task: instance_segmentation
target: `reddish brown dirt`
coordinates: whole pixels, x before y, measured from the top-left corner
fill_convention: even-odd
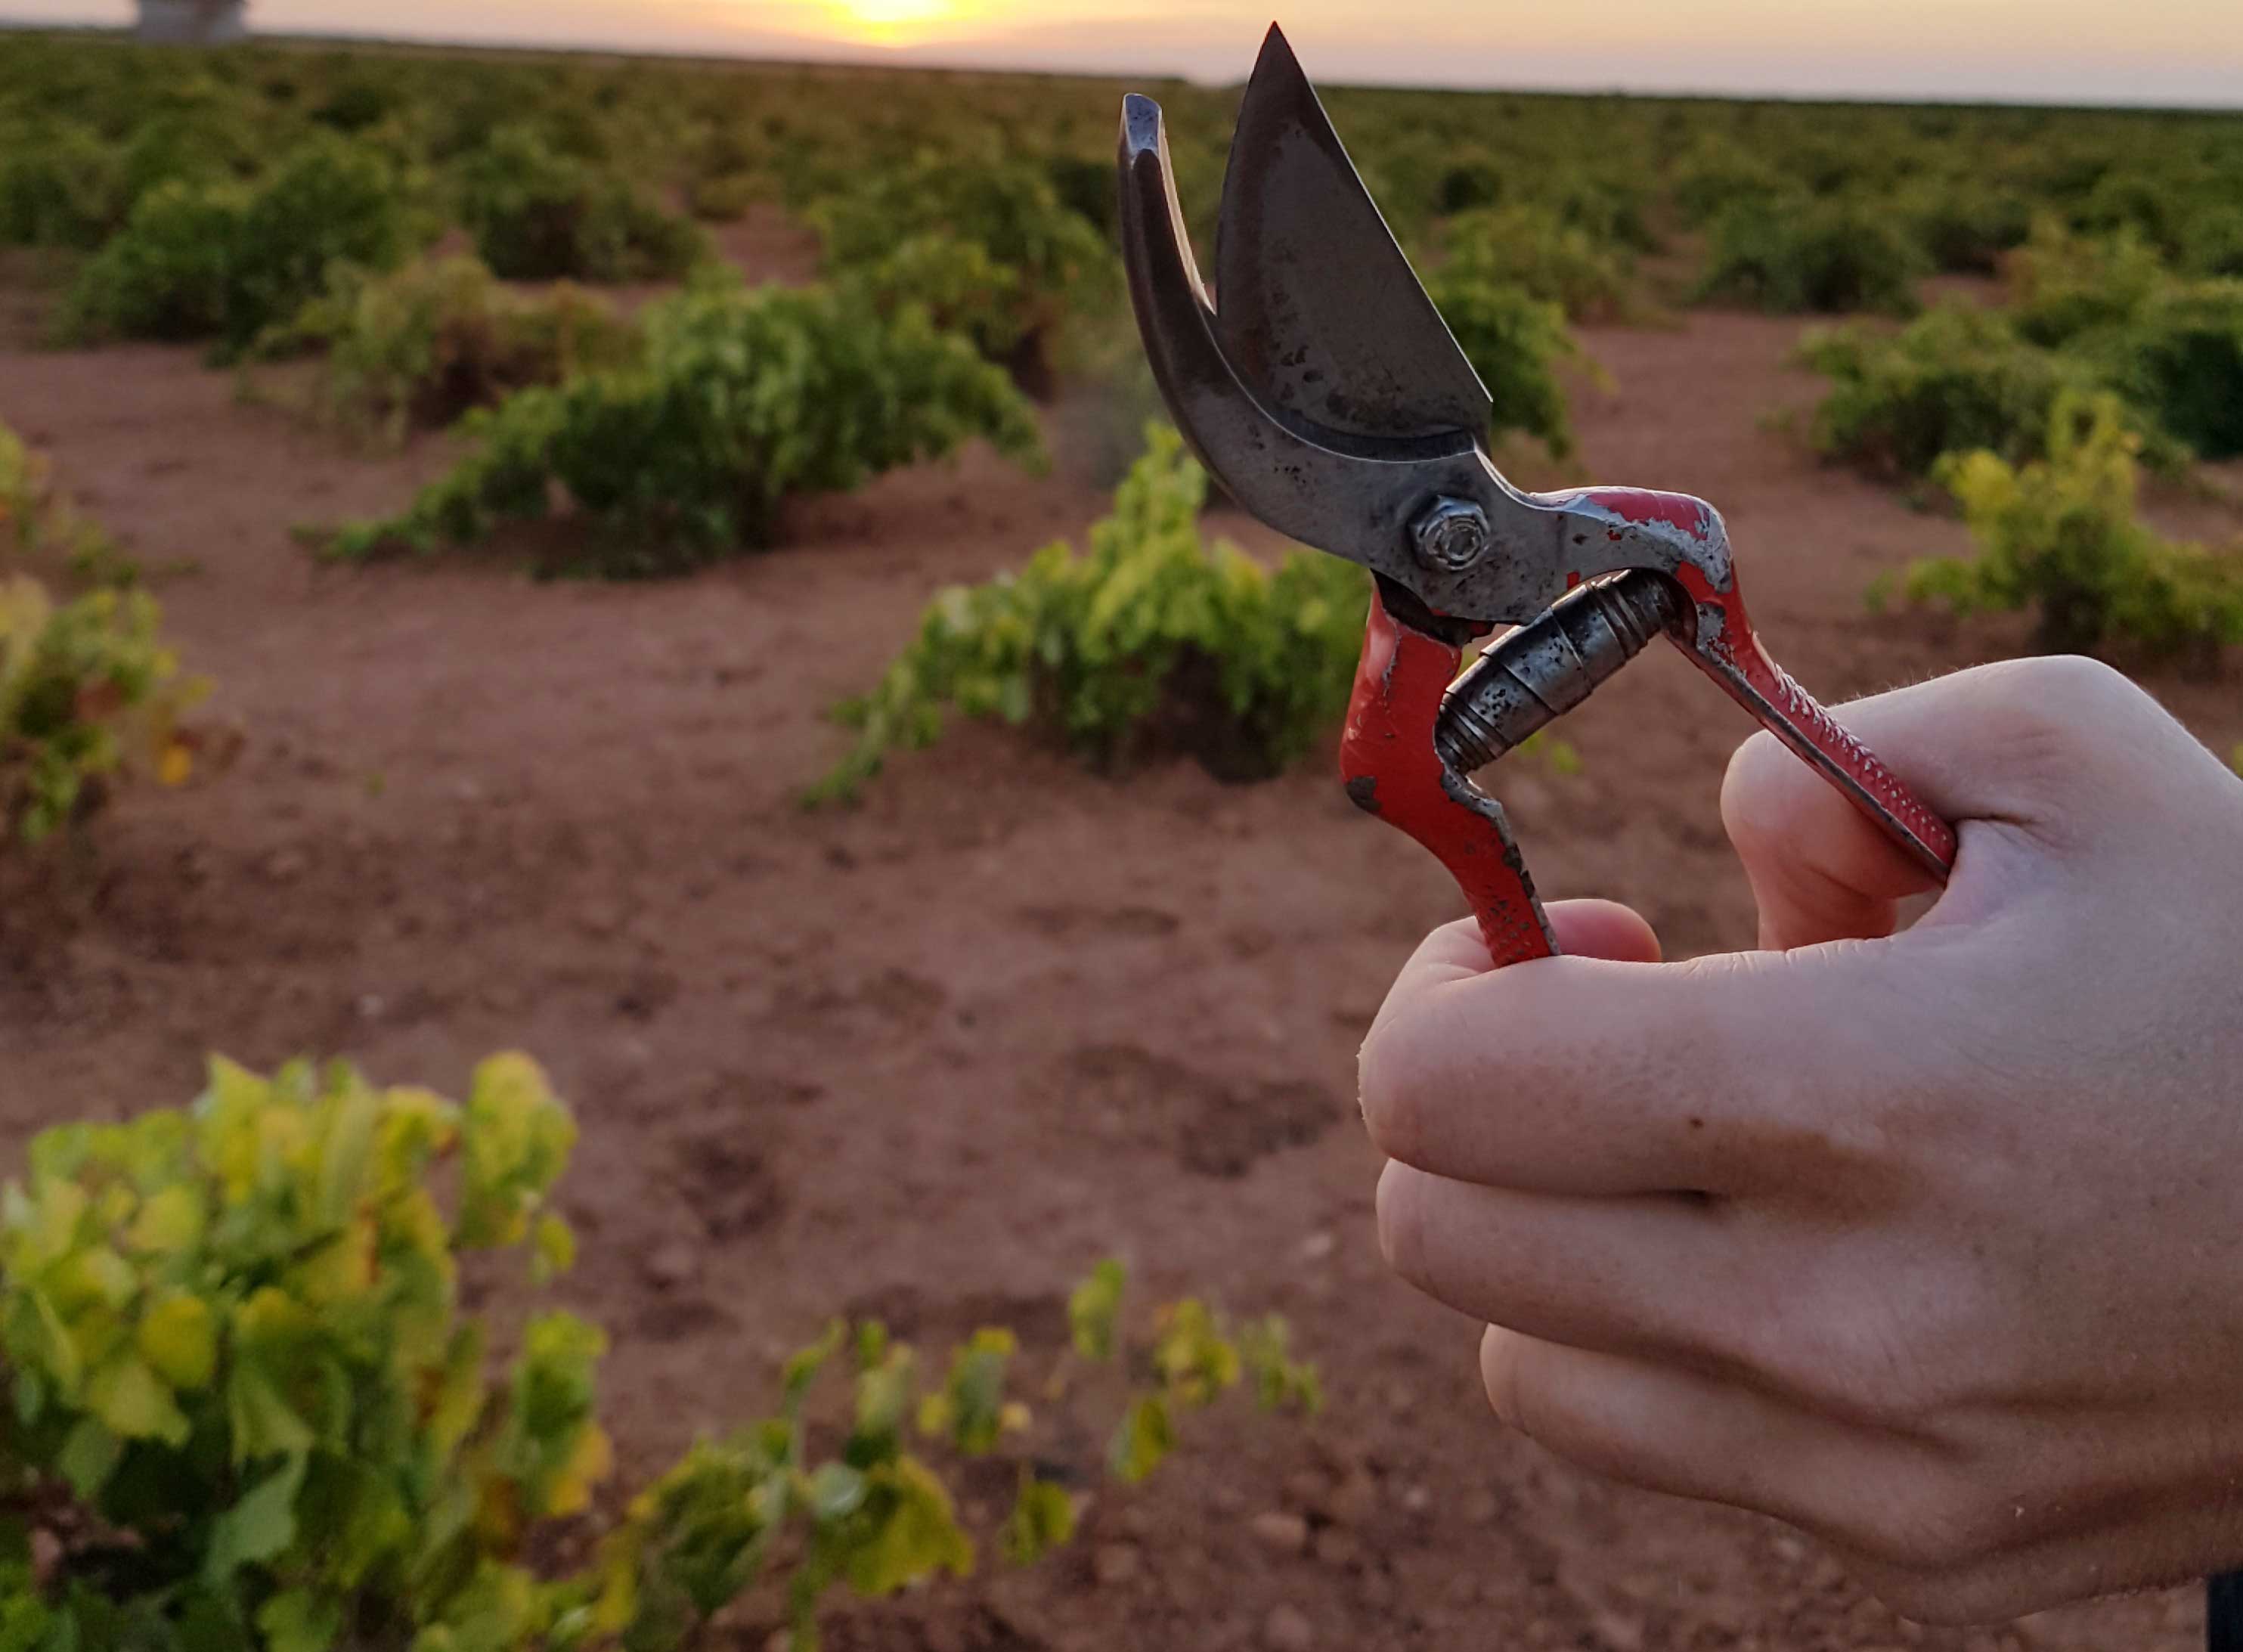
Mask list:
[[[177,794],[131,794],[100,826],[87,864],[50,863],[0,911],[0,1136],[186,1099],[212,1048],[258,1064],[312,1049],[450,1089],[495,1048],[534,1051],[578,1106],[585,1139],[567,1198],[586,1257],[562,1294],[615,1331],[607,1405],[633,1472],[767,1401],[771,1362],[845,1305],[878,1311],[929,1342],[1000,1313],[1052,1341],[1051,1296],[1099,1255],[1122,1253],[1155,1292],[1194,1289],[1289,1314],[1326,1370],[1330,1406],[1312,1427],[1208,1421],[1230,1446],[1128,1497],[1101,1494],[1072,1559],[845,1618],[837,1646],[1081,1649],[1253,1645],[1281,1603],[1305,1613],[1318,1648],[2185,1648],[2198,1632],[2186,1592],[2057,1614],[1996,1632],[1921,1632],[1863,1599],[1815,1548],[1771,1525],[1609,1487],[1499,1431],[1477,1392],[1472,1329],[1385,1277],[1370,1226],[1375,1159],[1351,1120],[1353,1051],[1398,963],[1456,901],[1432,863],[1352,810],[1323,770],[1229,789],[1183,765],[1100,780],[1006,732],[975,727],[890,767],[858,811],[805,815],[790,797],[842,749],[820,709],[867,683],[937,584],[1000,568],[1090,522],[1102,503],[1065,451],[1053,479],[1024,481],[980,455],[799,511],[789,549],[674,585],[534,584],[498,558],[353,570],[317,569],[289,542],[290,524],[394,507],[442,457],[436,444],[374,462],[232,392],[186,352],[123,348],[98,354],[0,354],[0,415],[53,451],[64,481],[149,563],[194,562],[160,586],[174,632],[247,741],[232,772]],[[1959,527],[1808,457],[1761,415],[1812,400],[1814,382],[1784,364],[1795,325],[1703,314],[1676,329],[1593,334],[1615,388],[1580,401],[1585,474],[1702,492],[1728,512],[1760,620],[1787,663],[1834,698],[2011,650],[2017,631],[1867,616],[1862,585],[1913,554],[1962,547]],[[1617,895],[1647,912],[1677,954],[1750,943],[1750,906],[1718,826],[1715,792],[1740,716],[1662,650],[1572,720],[1581,775],[1518,768],[1499,779],[1547,891]],[[2155,684],[2223,747],[2243,737],[2232,692]],[[1274,1555],[1250,1522],[1282,1508],[1310,1520],[1311,1553]]]

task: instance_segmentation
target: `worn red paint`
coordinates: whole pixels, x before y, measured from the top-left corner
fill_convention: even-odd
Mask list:
[[[1550,955],[1553,950],[1519,852],[1494,820],[1477,812],[1451,789],[1451,779],[1431,741],[1442,698],[1460,668],[1462,650],[1396,622],[1375,593],[1340,754],[1342,776],[1357,803],[1414,838],[1441,860],[1465,893],[1496,967]]]
[[[1583,497],[1632,523],[1663,523],[1695,536],[1704,536],[1708,511],[1703,502],[1691,496],[1640,489],[1601,487],[1586,489]]]
[[[1928,807],[1867,747],[1835,723],[1823,708],[1762,649],[1735,587],[1718,591],[1700,569],[1684,563],[1675,575],[1701,612],[1700,645],[1685,651],[1707,674],[1804,759],[1826,763],[1853,783],[1916,836],[1943,867],[1951,867],[1958,845],[1953,828]],[[1843,792],[1868,819],[1889,834],[1891,829],[1860,796]],[[1718,617],[1718,628],[1708,626],[1708,610]]]

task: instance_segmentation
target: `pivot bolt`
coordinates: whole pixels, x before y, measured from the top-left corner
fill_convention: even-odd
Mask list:
[[[1485,511],[1476,502],[1445,496],[1436,498],[1414,523],[1412,533],[1415,552],[1420,562],[1431,570],[1458,574],[1470,568],[1485,554],[1492,543],[1492,529]]]

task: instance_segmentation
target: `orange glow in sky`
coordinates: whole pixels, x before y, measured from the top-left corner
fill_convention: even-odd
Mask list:
[[[1242,79],[1274,12],[1319,80],[1432,84],[2243,106],[2243,0],[249,0],[252,26],[276,31],[687,52],[1189,76],[1218,83]],[[118,24],[131,18],[133,0],[0,0],[0,20]]]
[[[976,9],[969,0],[832,0],[832,33],[839,39],[859,38],[882,44],[904,44],[938,31],[942,24],[956,26]]]

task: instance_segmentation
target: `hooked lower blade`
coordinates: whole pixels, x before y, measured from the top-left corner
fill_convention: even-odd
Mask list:
[[[1267,404],[1318,427],[1369,437],[1422,437],[1460,431],[1484,438],[1492,420],[1492,400],[1412,270],[1361,180],[1283,32],[1273,24],[1246,90],[1225,177],[1216,257],[1216,332],[1233,367]]]

